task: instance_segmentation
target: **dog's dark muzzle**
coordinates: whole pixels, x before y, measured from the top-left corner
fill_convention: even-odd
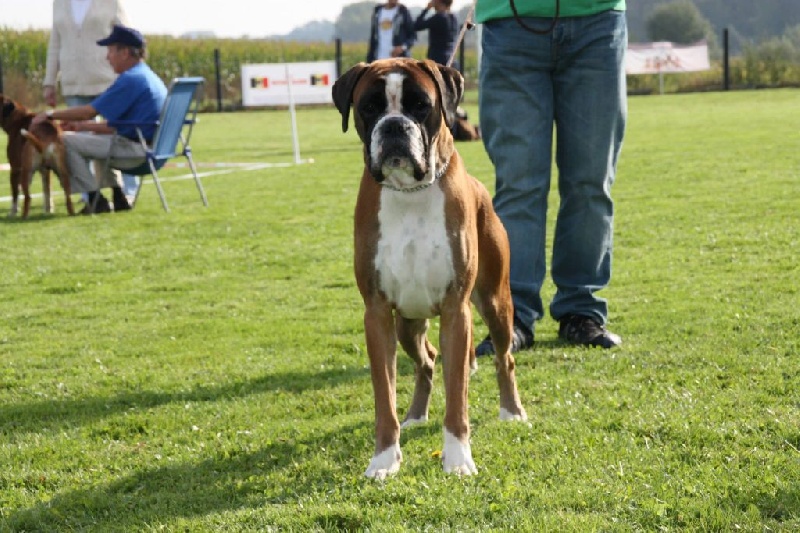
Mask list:
[[[424,142],[419,127],[408,116],[386,116],[377,124],[371,135],[372,140],[370,152],[370,170],[377,181],[381,182],[388,178],[390,174],[412,176],[417,182],[425,179],[425,171],[424,167],[425,155]]]
[[[407,142],[413,130],[413,123],[402,117],[388,118],[384,121],[380,128],[384,141],[392,142],[403,141]]]

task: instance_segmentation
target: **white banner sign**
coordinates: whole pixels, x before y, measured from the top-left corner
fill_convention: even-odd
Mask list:
[[[291,100],[294,104],[327,104],[332,103],[331,89],[336,77],[335,61],[321,61],[319,62],[256,64],[242,65],[242,94],[244,106],[288,106]]]
[[[670,42],[632,43],[628,45],[626,56],[626,74],[644,74],[685,72],[710,70],[707,42],[703,40],[691,45],[677,45]]]

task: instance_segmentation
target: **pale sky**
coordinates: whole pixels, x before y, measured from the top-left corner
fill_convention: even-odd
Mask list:
[[[297,27],[314,20],[328,20],[334,23],[344,5],[355,4],[357,0],[123,0],[131,25],[146,34],[160,34],[179,35],[191,31],[212,31],[219,37],[239,37],[245,35],[256,37],[285,34]],[[52,0],[0,0],[0,26],[23,30],[31,28],[48,29],[52,23]],[[456,12],[472,4],[472,0],[454,0],[452,10]],[[427,0],[403,0],[404,5],[420,8],[427,4]]]

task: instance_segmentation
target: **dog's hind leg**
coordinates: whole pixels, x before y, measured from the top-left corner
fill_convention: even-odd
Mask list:
[[[36,154],[32,153],[34,149],[27,142],[23,149],[23,154],[22,163],[20,171],[19,180],[23,195],[23,205],[21,214],[22,218],[27,218],[30,209],[31,199],[30,192],[34,171]]]
[[[59,147],[55,155],[56,165],[57,170],[55,171],[65,195],[65,202],[68,213],[70,216],[75,215],[75,212],[71,196],[71,187],[69,169],[66,159],[66,150],[62,143]]]
[[[483,290],[482,286],[477,286],[473,296],[473,301],[487,326],[495,349],[495,356],[494,360],[500,396],[500,419],[505,420],[526,420],[527,416],[520,400],[517,388],[515,374],[515,360],[510,351],[512,338],[513,318],[513,305],[509,294],[504,298],[495,298],[495,290]]]
[[[12,165],[10,173],[11,199],[11,207],[8,216],[13,217],[18,214],[18,200],[20,189],[20,183],[21,169]]]
[[[45,214],[50,214],[54,212],[54,202],[51,193],[51,182],[50,169],[46,167],[41,167],[40,172],[42,180],[43,200],[43,208]]]
[[[427,421],[430,398],[433,384],[434,369],[437,352],[427,338],[428,321],[424,319],[410,320],[397,315],[396,320],[396,329],[400,345],[415,363],[415,384],[412,402],[401,427],[405,427],[413,424]]]

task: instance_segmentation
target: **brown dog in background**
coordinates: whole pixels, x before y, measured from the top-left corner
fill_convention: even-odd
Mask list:
[[[24,199],[22,213],[23,218],[28,217],[30,206],[30,188],[34,172],[38,170],[42,177],[42,183],[45,213],[51,213],[53,209],[50,184],[50,170],[54,171],[58,177],[65,194],[67,211],[71,215],[75,215],[71,197],[70,182],[65,149],[61,137],[61,130],[54,122],[48,121],[32,126],[31,122],[35,114],[20,104],[0,93],[0,124],[8,136],[7,156],[10,167],[10,176],[12,205],[8,216],[15,216],[18,212],[18,198],[21,187]]]

